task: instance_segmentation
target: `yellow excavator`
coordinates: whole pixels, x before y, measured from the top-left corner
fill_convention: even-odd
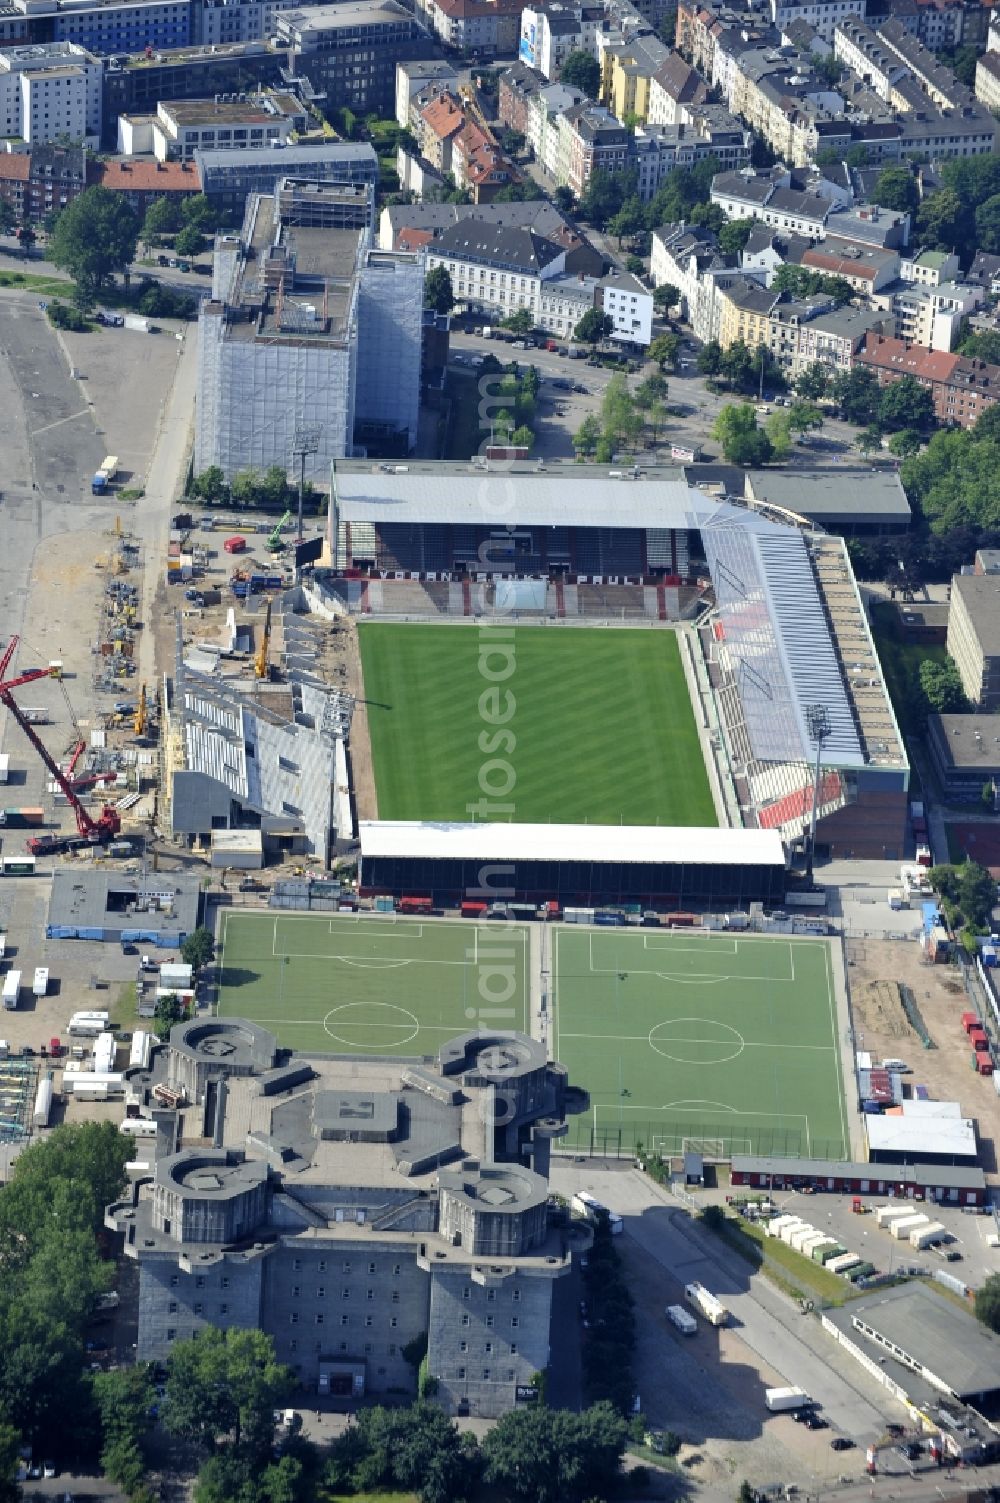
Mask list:
[[[270,666],[269,661],[272,605],[270,599],[266,606],[264,625],[259,647],[254,660],[255,675],[257,679],[263,680],[268,678]]]

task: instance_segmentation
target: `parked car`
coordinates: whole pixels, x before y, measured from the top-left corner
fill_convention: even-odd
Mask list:
[[[846,1451],[854,1448],[855,1442],[850,1438],[843,1436],[838,1436],[831,1440],[831,1448],[836,1451]]]

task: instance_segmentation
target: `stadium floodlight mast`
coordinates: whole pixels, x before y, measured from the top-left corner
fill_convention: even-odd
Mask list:
[[[824,743],[831,733],[832,727],[829,715],[825,706],[821,704],[812,704],[805,707],[806,728],[810,739],[816,745],[816,755],[812,804],[807,855],[807,876],[811,882],[813,876],[817,819],[820,788],[822,753]]]
[[[310,427],[302,426],[296,428],[293,435],[292,456],[299,459],[298,506],[297,541],[301,543],[303,539],[303,520],[305,469],[306,456],[318,452],[321,431],[319,427]]]

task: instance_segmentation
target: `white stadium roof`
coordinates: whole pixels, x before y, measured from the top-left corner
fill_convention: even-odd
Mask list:
[[[716,864],[732,866],[785,866],[781,836],[775,830],[727,830],[711,828],[490,823],[442,823],[409,821],[361,822],[359,828],[362,857],[446,859],[505,862],[539,860],[643,864]]]

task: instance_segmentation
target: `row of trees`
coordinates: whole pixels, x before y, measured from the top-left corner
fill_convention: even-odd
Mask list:
[[[886,168],[879,176],[871,197],[881,206],[913,215],[916,241],[920,247],[957,252],[967,263],[976,249],[992,253],[1000,252],[1000,161],[991,156],[954,159],[941,165],[939,188],[921,197],[915,176],[907,167]]]
[[[1000,410],[992,407],[984,413],[971,430],[954,429],[936,433],[921,453],[907,459],[901,469],[901,478],[911,501],[919,510],[922,519],[931,532],[943,540],[960,530],[967,551],[966,562],[977,546],[987,546],[985,537],[1000,531]]]
[[[493,436],[497,442],[530,448],[534,442],[533,422],[535,418],[540,379],[537,370],[531,365],[520,371],[515,364],[492,387],[492,400],[502,403],[492,418]]]
[[[928,873],[928,880],[939,899],[942,912],[952,930],[956,932],[967,951],[974,954],[976,950],[975,936],[989,933],[991,914],[996,902],[996,882],[988,870],[971,859],[958,865],[944,864],[933,866]]]
[[[727,462],[744,467],[754,467],[786,459],[791,452],[794,436],[822,426],[823,415],[814,404],[799,401],[768,415],[763,428],[759,426],[757,411],[751,403],[730,404],[721,410],[713,426],[713,435],[719,442]]]
[[[237,472],[228,483],[222,469],[212,465],[192,479],[188,487],[188,495],[212,505],[231,505],[237,508],[281,512],[297,504],[297,485],[290,484],[285,469],[279,465],[272,465],[262,472],[253,469]],[[317,495],[311,482],[307,481],[304,488],[304,508],[310,510],[323,503],[323,498]]]

